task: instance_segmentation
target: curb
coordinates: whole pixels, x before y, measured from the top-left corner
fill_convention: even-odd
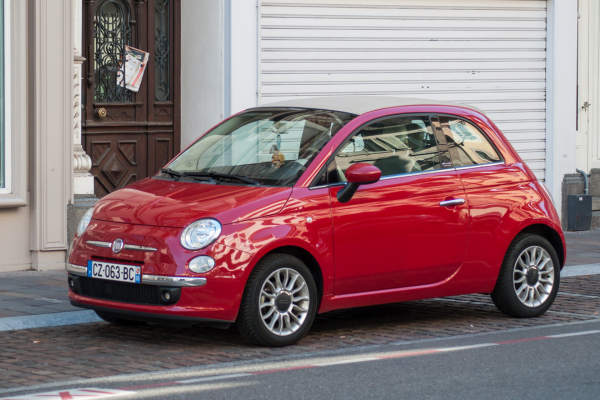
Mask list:
[[[565,266],[561,272],[561,277],[569,277],[587,275],[600,274],[600,263],[598,264],[593,264],[570,266]]]
[[[63,312],[28,316],[10,317],[0,318],[0,331],[9,331],[35,328],[59,326],[78,324],[97,322],[102,321],[93,310],[85,310],[79,311]]]

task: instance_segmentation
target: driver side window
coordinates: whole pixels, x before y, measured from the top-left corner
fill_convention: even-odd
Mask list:
[[[339,181],[346,182],[345,172],[352,165],[356,163],[369,163],[379,168],[382,173],[381,177],[405,174],[438,169],[442,169],[440,161],[436,140],[428,117],[406,116],[408,117],[395,117],[375,122],[356,133],[341,149],[335,156],[335,162]]]

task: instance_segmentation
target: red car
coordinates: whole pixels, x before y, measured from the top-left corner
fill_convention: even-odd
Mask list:
[[[308,332],[316,314],[337,309],[473,293],[489,293],[499,310],[514,317],[537,317],[546,311],[555,299],[566,254],[564,238],[551,197],[496,126],[480,111],[471,107],[433,101],[379,97],[346,97],[294,100],[253,108],[232,116],[201,136],[157,174],[106,196],[82,217],[67,264],[71,304],[91,309],[108,322],[148,321],[205,322],[223,328],[234,322],[244,337],[260,345],[278,346],[296,343]]]

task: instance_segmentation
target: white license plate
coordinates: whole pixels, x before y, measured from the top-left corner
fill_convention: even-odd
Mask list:
[[[141,266],[126,265],[89,260],[87,267],[87,276],[94,278],[133,283],[141,283]]]

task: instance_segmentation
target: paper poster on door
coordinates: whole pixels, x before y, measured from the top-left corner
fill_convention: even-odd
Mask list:
[[[131,91],[138,92],[141,84],[142,80],[149,58],[149,53],[143,51],[129,46],[125,46],[125,59],[124,72],[125,78],[123,81],[123,65],[121,64],[120,69],[117,73],[117,84],[122,87],[125,87]]]

